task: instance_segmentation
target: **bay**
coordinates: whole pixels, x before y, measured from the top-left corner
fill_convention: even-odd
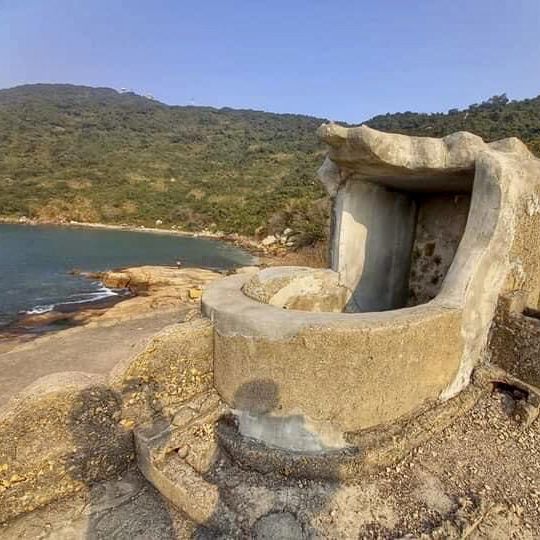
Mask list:
[[[73,269],[94,272],[118,268],[145,265],[175,265],[178,261],[185,267],[198,267],[214,269],[225,269],[252,264],[253,257],[240,249],[214,240],[184,236],[117,230],[74,228],[54,226],[31,226],[1,224],[0,229],[0,327],[10,323],[22,312],[41,313],[53,309],[54,305],[61,303],[77,304],[90,302],[118,293],[106,288],[99,282],[69,274]]]

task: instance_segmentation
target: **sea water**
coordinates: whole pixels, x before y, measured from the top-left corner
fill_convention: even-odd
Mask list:
[[[102,271],[110,269],[143,265],[176,265],[178,261],[183,266],[216,269],[225,269],[251,264],[253,260],[250,255],[237,248],[214,240],[173,235],[115,230],[46,226],[9,225],[0,224],[0,327],[10,323],[21,313],[42,313],[53,309],[55,305],[69,303],[78,304],[96,301],[120,293],[107,288],[98,281],[94,281],[69,273],[75,269],[92,272]]]

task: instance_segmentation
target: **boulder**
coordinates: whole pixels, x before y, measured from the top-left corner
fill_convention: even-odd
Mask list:
[[[266,247],[273,245],[278,241],[275,235],[270,235],[266,237],[261,241],[261,244]]]

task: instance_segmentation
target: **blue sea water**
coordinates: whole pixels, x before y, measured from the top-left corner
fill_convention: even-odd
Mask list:
[[[138,265],[175,265],[178,260],[185,266],[219,269],[231,268],[252,263],[252,257],[238,248],[213,240],[169,235],[161,235],[139,232],[47,226],[2,225],[0,227],[0,327],[13,321],[20,313],[29,312],[34,313],[45,312],[60,303],[85,303],[116,294],[99,283],[70,273],[74,269],[93,272]]]

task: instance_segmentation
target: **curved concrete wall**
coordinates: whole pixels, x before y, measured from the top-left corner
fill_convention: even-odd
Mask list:
[[[461,310],[429,306],[423,306],[387,312],[363,314],[312,313],[288,311],[254,301],[240,292],[246,276],[232,276],[209,286],[203,298],[203,311],[214,323],[214,384],[221,396],[231,407],[256,414],[269,414],[283,418],[301,416],[306,427],[311,425],[315,431],[333,427],[337,432],[356,431],[393,420],[409,412],[428,400],[435,400],[456,375],[463,349],[461,334]]]

